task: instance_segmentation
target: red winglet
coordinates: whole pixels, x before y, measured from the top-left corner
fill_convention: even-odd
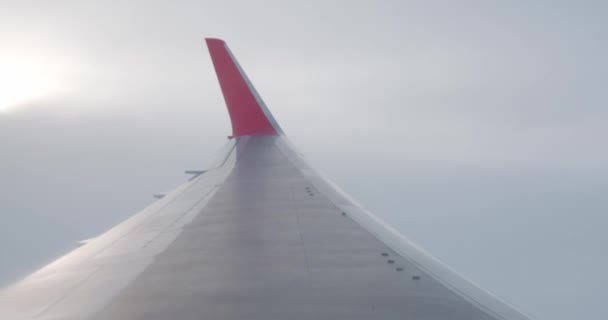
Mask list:
[[[206,41],[211,57],[232,123],[233,136],[260,135],[278,135],[279,129],[273,126],[274,119],[265,109],[265,105],[249,81],[247,77],[240,67],[223,40],[210,38],[207,38]]]

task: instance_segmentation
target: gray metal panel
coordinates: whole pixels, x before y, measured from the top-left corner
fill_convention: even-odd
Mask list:
[[[395,253],[337,208],[306,179],[276,147],[274,137],[253,137],[239,153],[235,168],[207,205],[166,250],[156,257],[149,267],[97,314],[96,319],[403,319],[494,319],[452,292]]]
[[[309,168],[283,137],[258,136],[234,138],[211,168],[128,220],[10,288],[0,292],[0,319],[68,320],[85,319],[426,319],[526,319],[523,316],[457,276],[412,244],[401,238]]]

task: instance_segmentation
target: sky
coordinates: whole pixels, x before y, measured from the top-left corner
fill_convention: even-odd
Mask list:
[[[0,1],[0,284],[8,285],[75,247],[78,241],[96,236],[154,201],[152,194],[168,191],[187,179],[183,170],[205,168],[230,133],[230,124],[203,37],[224,38],[290,139],[307,157],[309,162],[371,210],[454,269],[534,319],[606,319],[607,253],[608,199],[608,101],[605,85],[608,81],[608,5],[600,1],[54,1]]]

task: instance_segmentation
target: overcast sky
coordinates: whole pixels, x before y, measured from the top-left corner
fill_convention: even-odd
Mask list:
[[[377,214],[468,278],[536,319],[606,319],[608,196],[608,97],[608,5],[603,1],[102,1],[0,1],[0,284],[11,283],[76,246],[77,241],[96,236],[153,201],[152,194],[169,190],[184,181],[183,169],[203,169],[230,133],[230,124],[203,39],[209,36],[225,39],[291,140],[307,155],[310,162]]]

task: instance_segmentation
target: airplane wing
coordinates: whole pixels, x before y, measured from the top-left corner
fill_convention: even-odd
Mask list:
[[[232,137],[212,165],[135,215],[98,237],[88,240],[75,250],[0,292],[0,319],[17,320],[136,319],[157,320],[178,319],[467,319],[521,320],[526,317],[461,277],[365,209],[309,166],[303,157],[291,145],[225,43],[218,39],[206,39],[232,124]]]

